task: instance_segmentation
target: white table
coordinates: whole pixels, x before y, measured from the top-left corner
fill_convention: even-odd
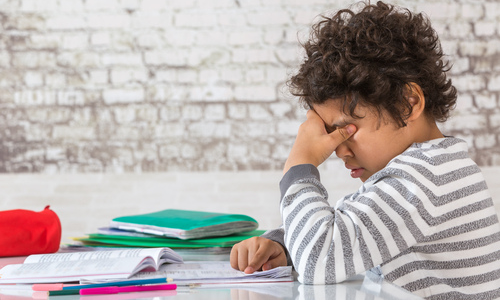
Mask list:
[[[374,276],[358,275],[345,282],[333,285],[303,285],[297,282],[238,284],[207,284],[193,287],[181,286],[175,291],[164,291],[133,293],[126,293],[111,295],[81,296],[77,295],[67,296],[54,296],[49,299],[62,300],[105,300],[151,299],[158,300],[162,299],[211,300],[273,300],[284,299],[302,300],[345,299],[359,300],[364,299],[398,299],[411,300],[420,298],[403,289]],[[29,292],[20,293],[16,295],[11,293],[0,294],[0,300],[24,300],[33,299]],[[21,263],[25,258],[1,258],[0,263]]]
[[[235,300],[272,300],[285,299],[302,300],[345,299],[359,300],[364,299],[402,299],[406,300],[421,299],[407,291],[392,284],[383,281],[375,282],[361,275],[359,275],[346,282],[333,285],[303,285],[298,282],[280,283],[254,284],[214,287],[203,286],[195,289],[188,290],[180,288],[174,299],[185,299],[196,300],[200,299]],[[173,299],[168,297],[160,299]]]

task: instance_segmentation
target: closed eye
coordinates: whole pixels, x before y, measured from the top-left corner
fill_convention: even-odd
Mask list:
[[[338,128],[330,126],[325,124],[325,128],[328,134],[329,134],[336,130]]]
[[[343,123],[329,125],[325,124],[326,131],[329,133],[331,133],[340,128],[347,126],[350,123],[345,122],[341,122]]]

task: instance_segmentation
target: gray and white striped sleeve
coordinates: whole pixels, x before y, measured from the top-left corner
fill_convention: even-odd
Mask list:
[[[416,242],[413,238],[402,238],[406,236],[404,228],[391,232],[390,228],[398,228],[401,224],[394,223],[399,219],[403,225],[405,221],[399,216],[390,218],[377,203],[376,199],[381,197],[376,188],[348,196],[335,209],[329,205],[327,192],[320,182],[318,169],[311,165],[299,165],[290,169],[281,181],[281,189],[282,193],[281,210],[285,235],[285,243],[295,268],[299,274],[299,281],[308,284],[328,284],[341,282],[353,275],[361,273],[378,265],[403,251]],[[412,210],[412,207],[406,207],[404,211]]]
[[[455,299],[463,296],[468,299],[492,299],[500,295],[500,226],[491,196],[480,169],[468,156],[466,142],[455,138],[444,138],[413,145],[389,162],[387,166],[369,178],[356,192],[341,199],[334,208],[329,205],[327,192],[320,181],[318,169],[311,165],[299,165],[290,169],[280,183],[282,198],[280,206],[283,224],[284,242],[301,282],[308,284],[327,284],[341,282],[351,276],[379,266],[384,279],[423,297],[435,295],[442,299]]]

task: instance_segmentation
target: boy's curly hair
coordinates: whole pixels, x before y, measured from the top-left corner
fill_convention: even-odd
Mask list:
[[[432,28],[429,20],[421,14],[414,14],[405,9],[401,10],[380,1],[375,5],[366,4],[360,12],[356,13],[348,9],[340,10],[331,18],[323,16],[321,21],[312,27],[311,38],[303,45],[307,54],[298,72],[288,82],[292,94],[299,97],[306,107],[312,108],[314,104],[320,104],[330,99],[343,99],[344,112],[356,118],[360,118],[353,111],[358,104],[367,105],[375,108],[380,114],[384,109],[400,127],[406,126],[406,119],[411,113],[412,108],[406,97],[410,83],[417,83],[421,88],[425,98],[425,110],[427,115],[437,121],[442,122],[446,120],[456,101],[456,90],[444,73],[449,70],[448,63],[442,60],[443,54],[437,34]]]

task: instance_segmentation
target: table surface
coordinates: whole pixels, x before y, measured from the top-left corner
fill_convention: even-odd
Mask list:
[[[180,287],[175,291],[162,291],[131,293],[126,293],[110,295],[81,296],[77,295],[59,296],[50,297],[50,299],[63,300],[105,300],[152,299],[158,300],[162,299],[209,300],[267,300],[290,299],[297,300],[350,299],[354,300],[369,299],[402,299],[400,300],[421,299],[406,291],[391,284],[382,283],[365,285],[363,276],[359,276],[357,279],[342,283],[333,285],[303,285],[297,282],[273,283],[245,284],[217,286],[213,285],[209,286],[208,285],[194,288]],[[40,299],[39,297],[31,296],[25,291],[15,292],[11,290],[4,294],[0,292],[0,299],[5,300],[17,300]]]
[[[298,282],[235,284],[209,284],[193,287],[179,286],[176,291],[161,291],[134,293],[126,293],[111,295],[81,296],[77,295],[65,296],[54,296],[49,299],[62,300],[105,300],[152,299],[158,300],[163,299],[210,300],[266,300],[291,299],[295,300],[349,299],[399,299],[410,300],[419,298],[407,291],[394,285],[371,276],[358,275],[345,282],[333,285],[303,285]],[[10,291],[0,291],[0,300],[25,300],[32,299],[35,295],[38,300],[39,294],[33,294],[29,291]],[[0,266],[13,263],[21,263],[25,260],[22,256],[12,258],[0,258]]]

